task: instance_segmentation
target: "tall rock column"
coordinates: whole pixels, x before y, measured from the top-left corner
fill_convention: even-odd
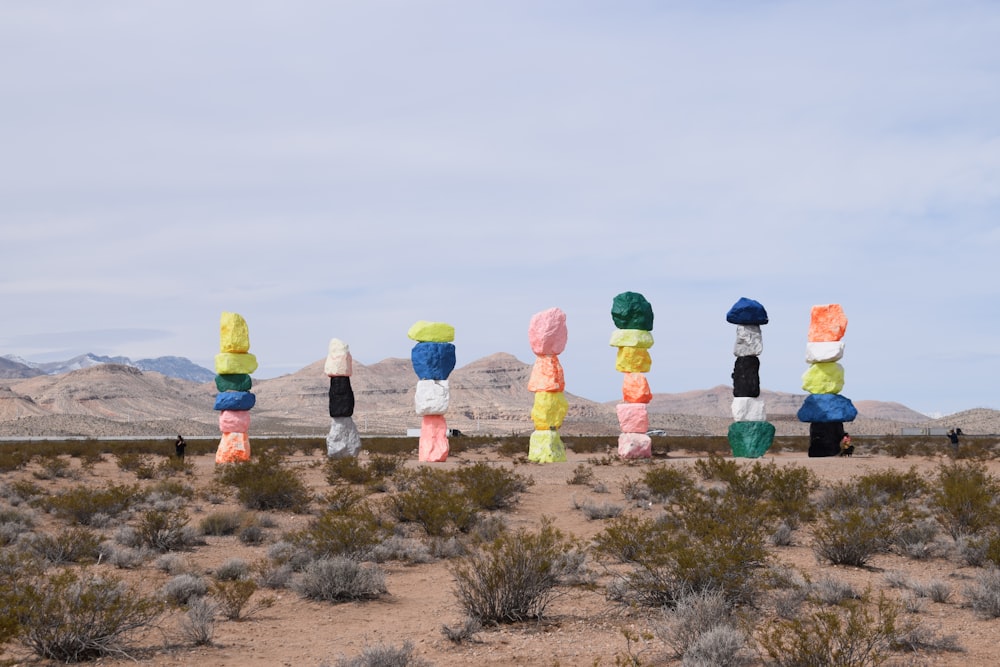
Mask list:
[[[327,456],[334,458],[353,457],[357,455],[361,447],[361,441],[353,417],[355,398],[350,379],[353,365],[349,346],[341,340],[335,338],[330,341],[328,348],[328,355],[324,365],[324,372],[330,378],[329,397],[329,413],[332,421],[330,431],[327,437]]]
[[[813,305],[811,315],[805,361],[811,366],[802,376],[802,388],[809,394],[796,414],[799,420],[810,424],[810,441],[808,456],[813,457],[837,456],[840,451],[840,443],[844,435],[843,422],[853,421],[857,415],[857,411],[850,399],[840,394],[844,383],[844,369],[838,361],[842,358],[844,351],[843,337],[846,332],[847,319],[840,304]]]
[[[652,397],[645,374],[652,367],[649,351],[653,344],[653,314],[652,307],[642,294],[631,292],[623,292],[614,297],[611,313],[616,329],[612,334],[610,344],[617,348],[616,369],[624,374],[622,391],[623,402],[616,406],[621,432],[618,443],[619,457],[627,459],[651,458],[651,440],[648,434],[648,416],[647,405]]]
[[[214,409],[219,412],[219,426],[222,437],[216,453],[216,464],[248,461],[250,457],[249,429],[250,421],[249,411],[254,407],[256,398],[250,390],[252,386],[251,374],[258,366],[255,356],[249,352],[250,344],[247,324],[243,317],[236,313],[222,312],[220,324],[220,353],[215,356],[216,385],[219,392],[215,400]]]
[[[450,399],[448,378],[456,363],[453,326],[439,322],[431,322],[420,320],[408,330],[408,337],[418,342],[411,350],[411,362],[418,379],[415,397],[415,412],[422,417],[418,456],[420,462],[442,462],[447,460],[449,449],[447,424],[444,416],[447,411]]]
[[[531,415],[535,428],[530,437],[528,459],[535,462],[563,462],[567,460],[565,447],[558,433],[568,411],[568,403],[564,393],[565,386],[564,373],[558,358],[565,348],[568,337],[565,313],[557,307],[534,314],[529,323],[529,342],[536,357],[528,383],[528,390],[534,393],[534,401]]]
[[[734,354],[736,358],[732,375],[733,391],[732,415],[734,420],[728,431],[728,440],[734,457],[758,458],[766,452],[773,442],[775,427],[767,421],[764,402],[760,397],[759,356],[763,350],[761,326],[768,324],[768,316],[763,306],[755,300],[742,297],[731,308],[726,316],[726,321],[737,326]]]

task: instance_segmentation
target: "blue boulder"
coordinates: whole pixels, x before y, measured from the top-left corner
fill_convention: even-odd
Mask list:
[[[740,325],[763,325],[768,323],[768,317],[765,309],[759,302],[742,296],[731,308],[726,315],[727,322]]]
[[[219,411],[226,410],[247,411],[253,408],[255,404],[255,394],[250,392],[234,391],[228,391],[217,394],[215,402],[214,409]]]
[[[800,422],[817,423],[844,422],[853,421],[857,415],[857,410],[849,399],[839,394],[809,394],[796,414]]]
[[[446,380],[456,365],[455,345],[451,343],[429,342],[420,342],[414,346],[411,352],[411,360],[414,371],[420,380]]]

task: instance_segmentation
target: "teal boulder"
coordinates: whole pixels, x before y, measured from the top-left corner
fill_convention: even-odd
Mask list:
[[[758,458],[765,454],[773,442],[776,428],[770,423],[765,421],[743,421],[731,423],[728,432],[728,439],[733,456],[740,458]]]
[[[619,329],[633,329],[647,331],[653,331],[653,312],[650,304],[643,295],[633,292],[623,292],[614,297],[611,314],[615,326]]]

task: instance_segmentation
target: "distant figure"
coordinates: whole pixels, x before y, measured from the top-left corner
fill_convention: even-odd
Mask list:
[[[179,459],[183,460],[185,456],[185,451],[187,443],[184,438],[180,435],[178,435],[175,444],[175,451],[176,455]]]
[[[949,430],[947,435],[948,437],[954,453],[958,453],[959,443],[959,436],[962,435],[961,428],[957,429],[953,429]]]
[[[854,450],[849,433],[845,432],[843,437],[840,443],[840,456],[852,457]]]

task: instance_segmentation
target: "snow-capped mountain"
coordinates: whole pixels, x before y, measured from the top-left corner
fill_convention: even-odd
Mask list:
[[[214,372],[198,365],[183,357],[167,356],[134,361],[124,356],[109,357],[87,353],[64,361],[48,362],[33,362],[14,355],[5,355],[1,358],[10,363],[0,363],[0,377],[30,377],[34,375],[56,375],[104,364],[116,364],[134,367],[140,370],[157,372],[172,377],[200,383],[211,381],[215,376]]]

